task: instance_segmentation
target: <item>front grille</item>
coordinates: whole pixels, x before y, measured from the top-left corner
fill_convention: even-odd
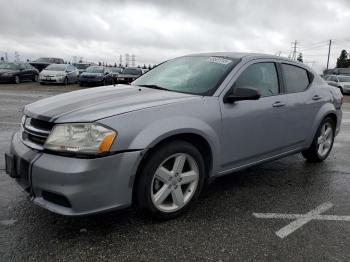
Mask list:
[[[49,122],[44,121],[32,118],[26,117],[23,123],[22,140],[29,146],[33,146],[40,150],[50,133],[52,129],[54,124]]]

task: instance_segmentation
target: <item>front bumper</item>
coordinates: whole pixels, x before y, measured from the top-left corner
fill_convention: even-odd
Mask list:
[[[344,86],[343,88],[343,92],[346,93],[350,93],[350,86]]]
[[[48,77],[40,76],[39,78],[39,82],[44,83],[64,83],[65,77],[66,76],[59,76],[61,77],[56,76],[52,77]]]
[[[11,76],[5,75],[1,75],[0,78],[0,82],[4,83],[13,82],[15,77],[14,75],[9,75]]]
[[[138,164],[141,159],[140,151],[122,153],[100,158],[86,159],[68,157],[49,154],[33,150],[24,145],[20,139],[19,132],[13,136],[10,153],[16,159],[15,164],[21,178],[16,178],[17,182],[29,192],[31,200],[36,204],[53,212],[64,215],[84,215],[102,212],[113,209],[121,209],[132,205],[132,187]],[[27,168],[21,168],[20,161],[27,163]]]

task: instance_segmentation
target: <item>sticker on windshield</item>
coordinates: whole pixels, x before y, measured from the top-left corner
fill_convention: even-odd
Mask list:
[[[230,64],[232,61],[233,60],[226,59],[219,57],[210,57],[206,60],[209,62],[217,63],[221,64],[226,65]]]

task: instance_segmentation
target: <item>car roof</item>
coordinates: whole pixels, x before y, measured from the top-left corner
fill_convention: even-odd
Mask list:
[[[186,55],[187,56],[212,56],[225,57],[235,59],[244,59],[242,58],[250,59],[269,58],[283,60],[293,62],[297,62],[299,61],[292,60],[284,57],[273,55],[258,53],[237,52],[236,52],[210,52],[206,53],[198,53]]]

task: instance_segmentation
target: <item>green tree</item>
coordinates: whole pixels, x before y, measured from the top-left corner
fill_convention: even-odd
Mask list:
[[[345,68],[349,67],[350,63],[349,65],[349,59],[348,54],[346,50],[342,50],[338,59],[337,58],[337,62],[336,67],[339,68]]]
[[[303,57],[302,53],[299,53],[298,58],[297,56],[297,61],[301,62],[302,64],[303,62]]]

